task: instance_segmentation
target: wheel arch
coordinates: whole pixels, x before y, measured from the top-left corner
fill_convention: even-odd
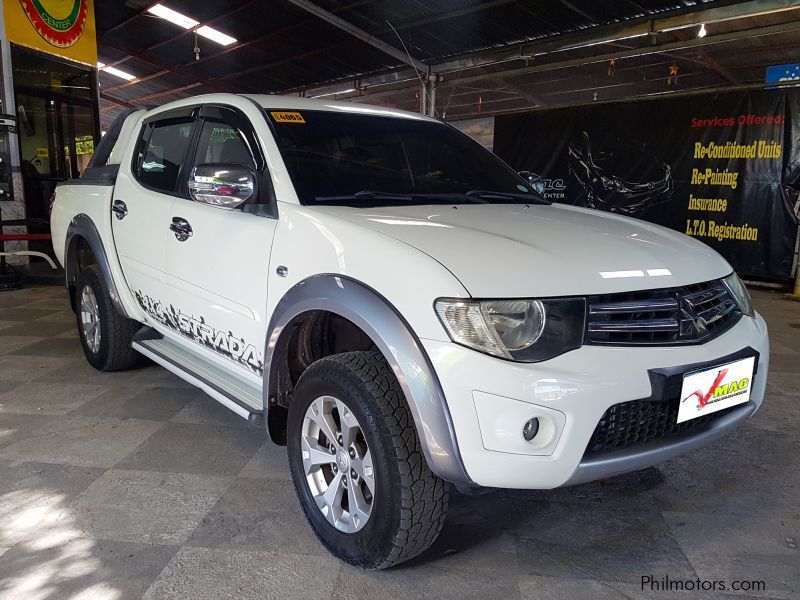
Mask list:
[[[112,276],[110,264],[100,234],[91,218],[82,212],[73,218],[68,227],[65,242],[64,264],[66,279],[66,286],[70,293],[70,301],[74,312],[74,288],[82,267],[88,264],[97,264],[107,287],[115,310],[123,317],[130,317],[125,309]],[[86,249],[91,253],[92,262],[86,263]]]
[[[292,385],[282,367],[287,358],[290,344],[299,324],[310,314],[323,311],[345,319],[362,331],[383,355],[400,384],[413,417],[424,455],[432,472],[443,479],[458,484],[468,485],[472,483],[467,474],[460,455],[452,421],[442,388],[434,369],[424,349],[408,323],[389,301],[372,288],[347,277],[331,274],[324,274],[310,277],[296,284],[281,299],[273,312],[267,331],[264,358],[263,400],[265,420],[270,437],[277,443],[281,443],[277,433],[281,426],[280,410],[288,405]]]

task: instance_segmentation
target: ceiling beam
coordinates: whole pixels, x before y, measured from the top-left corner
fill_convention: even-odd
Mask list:
[[[114,104],[128,108],[136,108],[134,105],[124,100],[116,98],[102,91],[98,94],[100,98]],[[100,110],[108,110],[114,107],[109,106],[108,107],[104,107]]]
[[[651,46],[591,56],[504,70],[450,78],[446,80],[448,84],[455,85],[474,82],[499,77],[511,77],[604,62],[614,59],[632,58],[672,51],[685,50],[747,39],[800,31],[800,20],[782,24],[720,34]]]
[[[175,67],[161,63],[158,59],[144,52],[132,51],[115,45],[105,40],[104,45],[112,49],[122,53],[126,53],[133,57],[148,63],[161,71],[167,70],[171,73],[195,83],[206,85],[215,89],[215,91],[236,93],[233,88],[215,83],[213,80],[195,75],[187,72],[180,67]]]
[[[144,48],[138,49],[138,52],[147,52],[158,48],[164,45],[193,34],[197,28],[204,26],[211,26],[219,21],[232,15],[247,7],[254,0],[246,0],[237,6],[217,16],[212,19],[199,24],[193,28],[182,30],[181,32],[166,39],[149,45]],[[129,55],[106,64],[109,66],[116,66],[125,62],[131,58]],[[145,11],[139,14],[145,14]],[[154,16],[152,18],[159,18]],[[101,38],[101,44],[103,43]]]
[[[682,9],[654,20],[652,15],[645,15],[625,22],[588,28],[578,32],[555,36],[541,41],[529,41],[508,45],[502,48],[478,51],[439,61],[429,61],[431,72],[449,75],[460,74],[471,69],[495,67],[520,60],[532,60],[538,56],[644,36],[658,28],[678,28],[714,22],[771,14],[800,8],[800,0],[753,0],[732,5],[703,9]],[[392,69],[379,75],[360,77],[361,96],[371,88],[382,90],[401,87],[397,82],[405,80],[416,87],[417,74],[406,67]],[[324,84],[289,88],[278,92],[288,94],[303,91],[309,96],[314,96],[351,81],[353,77],[343,77]]]
[[[428,73],[428,66],[423,62],[413,57],[408,52],[399,49],[387,43],[353,24],[307,0],[286,0],[290,3],[312,14],[358,39],[378,49],[402,63],[424,73]]]

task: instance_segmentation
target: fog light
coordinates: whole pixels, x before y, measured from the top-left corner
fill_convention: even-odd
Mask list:
[[[536,416],[527,421],[524,426],[522,431],[523,437],[526,441],[531,441],[537,434],[539,430],[539,420]]]

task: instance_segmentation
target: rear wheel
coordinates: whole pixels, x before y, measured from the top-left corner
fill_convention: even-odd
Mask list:
[[[288,412],[288,452],[293,481],[305,515],[319,539],[333,555],[353,565],[369,569],[382,569],[410,559],[427,549],[436,539],[444,522],[448,501],[447,484],[431,473],[423,456],[413,420],[397,380],[379,352],[350,352],[324,358],[311,365],[300,378]]]
[[[102,273],[97,265],[89,265],[81,271],[75,289],[75,301],[78,330],[84,353],[88,362],[97,369],[103,371],[114,371],[129,368],[136,364],[139,355],[131,346],[132,338],[142,325],[119,314],[114,307],[107,287],[102,277]]]

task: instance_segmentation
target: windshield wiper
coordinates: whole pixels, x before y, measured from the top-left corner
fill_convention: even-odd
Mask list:
[[[486,190],[468,190],[464,195],[475,198],[487,200],[522,200],[532,204],[551,205],[549,201],[536,195],[525,193],[505,192]]]
[[[325,202],[330,201],[355,200],[395,200],[412,201],[413,197],[408,194],[399,194],[366,190],[362,190],[352,194],[332,196],[319,196],[315,198],[315,201]]]

